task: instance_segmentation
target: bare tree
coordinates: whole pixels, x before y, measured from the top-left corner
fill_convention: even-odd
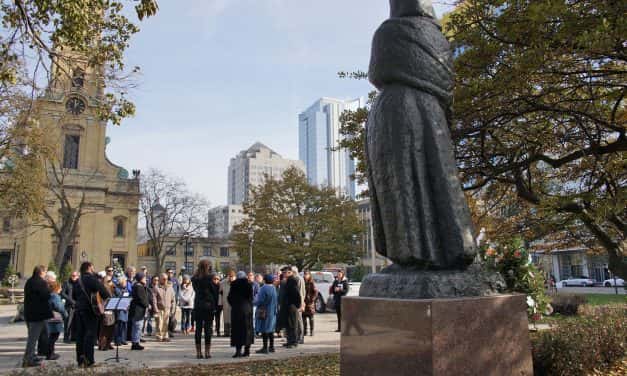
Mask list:
[[[89,212],[86,200],[86,189],[89,183],[94,178],[95,173],[76,175],[71,173],[69,169],[61,168],[59,162],[47,162],[47,191],[49,195],[48,199],[41,212],[42,218],[38,226],[52,231],[56,241],[54,262],[60,270],[67,261],[67,253],[68,247],[73,245],[78,234],[80,219]]]
[[[186,234],[190,236],[200,236],[207,230],[207,214],[209,205],[206,199],[199,195],[191,193],[184,182],[177,178],[169,176],[158,170],[152,168],[142,179],[140,186],[142,197],[140,201],[140,220],[144,223],[149,240],[149,246],[153,249],[157,264],[157,272],[161,272],[164,266],[167,250],[164,245],[169,240],[176,238],[175,246],[183,241]]]

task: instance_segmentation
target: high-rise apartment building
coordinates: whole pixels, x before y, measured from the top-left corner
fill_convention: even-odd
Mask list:
[[[273,179],[280,179],[284,171],[290,167],[294,166],[301,169],[304,173],[305,169],[302,161],[286,159],[262,143],[258,142],[249,148],[240,152],[236,157],[231,159],[228,168],[228,184],[227,203],[230,205],[238,205],[248,200],[251,187],[261,185],[264,181],[266,174]]]
[[[355,172],[355,163],[346,149],[334,150],[342,138],[340,134],[340,115],[346,110],[354,110],[365,105],[365,100],[361,98],[350,100],[343,100],[325,97],[318,100],[306,110],[299,115],[299,159],[304,162],[309,183],[322,186],[330,186],[336,189],[338,193],[354,199],[356,194],[355,182],[351,177]]]
[[[235,226],[242,222],[247,217],[243,212],[242,205],[226,205],[215,207],[209,210],[208,215],[208,233],[210,237],[224,237],[229,235]]]

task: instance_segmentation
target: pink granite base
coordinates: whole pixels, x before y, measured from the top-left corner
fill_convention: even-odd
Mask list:
[[[410,300],[352,297],[342,298],[341,369],[341,375],[431,375],[435,376],[466,375],[498,376],[509,375],[533,375],[533,370],[526,312],[526,297],[522,295],[501,295],[497,296],[469,298]]]

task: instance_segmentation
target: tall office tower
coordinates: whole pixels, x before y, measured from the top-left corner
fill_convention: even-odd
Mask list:
[[[323,97],[299,115],[299,158],[305,163],[308,180],[310,184],[331,186],[337,190],[339,194],[355,199],[355,182],[351,177],[355,172],[355,162],[346,150],[332,150],[338,146],[342,137],[339,132],[340,128],[340,115],[346,110],[354,110],[365,105],[365,99],[343,100]]]
[[[266,174],[274,179],[281,179],[283,172],[291,166],[294,166],[305,172],[303,161],[286,159],[260,142],[259,141],[246,150],[241,151],[238,155],[230,160],[228,171],[228,184],[227,203],[230,205],[238,205],[248,200],[251,187],[259,185],[263,183]]]

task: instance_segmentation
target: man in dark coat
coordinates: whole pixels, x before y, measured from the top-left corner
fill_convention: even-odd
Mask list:
[[[142,272],[138,272],[135,276],[135,283],[132,289],[132,299],[129,311],[129,319],[131,323],[131,337],[132,345],[131,350],[142,350],[145,348],[140,345],[141,339],[141,335],[144,319],[146,315],[146,311],[150,305],[151,294],[146,286],[146,277]]]
[[[254,333],[252,316],[253,308],[253,291],[252,286],[248,280],[245,272],[241,271],[237,273],[237,279],[231,283],[231,287],[227,298],[228,302],[231,306],[231,346],[236,346],[236,352],[233,358],[242,357],[246,357],[250,355],[250,346],[254,341]],[[243,346],[244,348],[244,354],[240,353]]]
[[[32,277],[26,282],[24,289],[24,316],[28,331],[27,345],[25,351],[23,361],[23,367],[39,366],[41,361],[36,355],[36,345],[43,332],[47,336],[47,320],[53,317],[52,311],[48,302],[50,298],[50,291],[47,283],[44,279],[46,272],[46,266],[38,266],[34,268]]]
[[[341,300],[343,296],[347,295],[349,289],[349,285],[348,281],[345,277],[343,271],[339,271],[336,278],[331,287],[331,292],[334,297],[334,309],[335,307],[338,323],[338,328],[335,332],[341,332]]]
[[[76,303],[73,297],[73,291],[78,288],[78,280],[79,276],[78,272],[74,271],[71,274],[69,279],[63,283],[61,294],[61,298],[65,300],[65,309],[68,314],[64,321],[64,330],[63,343],[69,343],[74,340],[76,340],[76,336],[72,329],[73,323],[74,312]]]
[[[76,357],[78,365],[82,367],[93,367],[95,363],[94,354],[94,346],[96,342],[98,326],[99,320],[92,304],[92,295],[99,294],[103,301],[110,298],[110,294],[103,284],[99,282],[95,273],[92,262],[83,262],[80,268],[80,275],[77,288],[73,290],[73,296],[76,303],[75,312],[75,320],[77,341],[76,342]]]
[[[298,280],[289,266],[288,268],[284,269],[285,280],[285,284],[281,286],[281,290],[280,314],[282,324],[286,331],[287,339],[287,343],[283,346],[290,348],[297,347],[299,339],[298,336],[298,318],[300,315],[300,309],[302,301],[298,284]]]

